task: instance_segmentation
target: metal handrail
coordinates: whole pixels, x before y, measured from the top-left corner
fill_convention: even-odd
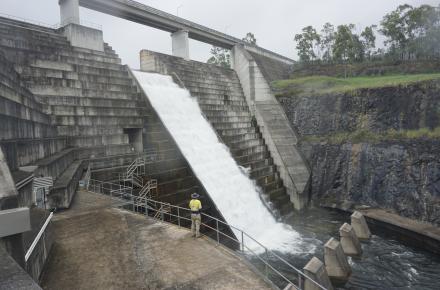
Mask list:
[[[43,225],[27,251],[25,255],[25,262],[27,262],[28,261],[36,246],[45,232],[47,227],[49,224],[53,216],[53,212],[50,213],[50,214]]]
[[[317,287],[322,290],[328,290],[281,257],[266,247],[246,232],[215,217],[202,213],[201,215],[211,221],[215,221],[216,226],[212,227],[205,223],[200,224],[207,228],[216,232],[216,243],[220,245],[220,235],[230,240],[239,244],[241,253],[245,254],[246,252],[251,253],[259,259],[265,266],[265,277],[269,280],[268,270],[269,268],[283,280],[288,284],[292,284],[295,288],[300,290],[303,289],[303,283],[307,280]],[[150,198],[135,196],[124,190],[114,192],[110,191],[109,194],[111,198],[115,198],[116,193],[127,201],[123,205],[131,205],[133,209],[142,207],[147,215],[149,210],[155,212],[154,217],[159,213],[164,222],[164,215],[167,215],[171,218],[177,218],[177,224],[181,227],[181,221],[191,221],[191,219],[182,215],[186,213],[189,217],[191,213],[190,209],[181,207],[167,203],[154,200]],[[296,281],[290,279],[268,261],[269,255],[276,258],[277,262],[283,264],[292,271],[296,273],[297,277]],[[221,231],[218,225],[223,225],[237,232],[239,237],[233,237]],[[245,243],[246,239],[245,238],[249,239],[255,244],[262,248],[265,258],[260,255],[251,245]],[[164,210],[164,208],[176,209],[176,214],[173,214],[173,211]]]

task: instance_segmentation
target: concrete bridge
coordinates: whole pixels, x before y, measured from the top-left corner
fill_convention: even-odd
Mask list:
[[[171,33],[173,55],[187,59],[189,59],[189,38],[223,48],[230,49],[237,45],[241,45],[245,46],[250,50],[254,50],[283,62],[289,63],[293,63],[293,60],[260,47],[248,44],[242,40],[215,30],[159,10],[132,0],[60,0],[61,21],[62,25],[77,24],[81,23],[79,11],[79,6],[97,11],[162,30]],[[83,43],[88,43],[88,40]]]

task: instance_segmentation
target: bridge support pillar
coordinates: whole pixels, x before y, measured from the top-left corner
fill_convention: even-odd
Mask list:
[[[79,5],[79,0],[59,0],[60,12],[61,26],[65,26],[72,23],[75,24],[80,24]]]
[[[184,58],[184,59],[189,60],[189,42],[188,31],[182,30],[177,31],[171,34],[172,42],[172,52],[173,56]]]

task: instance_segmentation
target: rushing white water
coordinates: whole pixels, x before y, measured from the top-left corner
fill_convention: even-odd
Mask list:
[[[262,202],[254,182],[242,172],[232,157],[227,147],[218,140],[214,130],[209,123],[203,116],[196,100],[192,98],[187,90],[181,88],[175,84],[170,76],[135,71],[134,74],[160,118],[173,137],[195,173],[228,223],[243,230],[268,248],[281,251],[294,252],[312,251],[313,247],[303,243],[301,236],[288,225],[278,223]],[[241,234],[235,231],[237,237],[241,239]],[[253,249],[258,251],[258,247]]]

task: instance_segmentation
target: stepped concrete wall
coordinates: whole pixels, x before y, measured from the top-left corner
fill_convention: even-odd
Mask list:
[[[256,123],[251,113],[240,82],[235,71],[204,63],[193,61],[189,61],[176,57],[144,50],[141,54],[141,70],[146,71],[152,71],[171,75],[177,83],[184,86],[190,91],[192,96],[196,97],[202,111],[213,126],[222,142],[229,147],[232,155],[239,165],[250,169],[250,176],[262,189],[263,197],[276,215],[284,215],[293,209],[277,168],[274,164],[273,159],[266,145],[266,140],[262,138],[259,127]]]
[[[233,65],[242,85],[247,102],[261,129],[264,138],[274,159],[274,163],[278,166],[282,179],[294,204],[296,209],[302,209],[307,205],[309,198],[309,189],[310,171],[306,162],[297,146],[298,139],[296,133],[290,125],[285,113],[283,109],[276,99],[266,78],[263,71],[269,72],[267,68],[263,70],[259,67],[258,63],[250,53],[240,46],[235,46],[233,50]],[[259,56],[260,62],[266,56]],[[284,63],[279,66],[286,67]]]

